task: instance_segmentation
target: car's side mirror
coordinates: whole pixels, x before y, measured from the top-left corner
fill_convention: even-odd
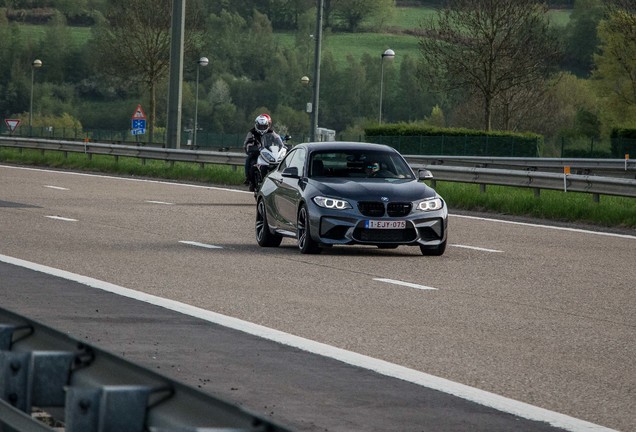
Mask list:
[[[298,169],[297,167],[286,167],[282,172],[282,176],[284,177],[299,178]]]
[[[433,175],[430,170],[424,169],[419,169],[418,172],[418,176],[419,180],[428,180],[433,179]]]

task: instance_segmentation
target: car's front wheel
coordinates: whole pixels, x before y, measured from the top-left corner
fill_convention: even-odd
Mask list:
[[[440,256],[444,254],[446,247],[446,240],[439,245],[433,247],[429,247],[420,245],[420,248],[422,255],[427,256]]]
[[[317,242],[312,239],[310,232],[309,214],[306,206],[302,205],[298,213],[297,226],[297,237],[299,250],[303,254],[316,254],[322,252]]]
[[[267,223],[266,207],[263,199],[258,200],[255,226],[256,238],[260,247],[278,247],[282,241],[282,236],[272,233],[269,228],[268,221]]]

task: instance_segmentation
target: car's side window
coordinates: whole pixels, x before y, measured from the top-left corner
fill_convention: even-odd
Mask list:
[[[278,171],[281,172],[287,167],[289,166],[289,162],[294,156],[297,151],[293,150],[289,153],[288,153],[281,163],[278,166]]]
[[[289,167],[297,167],[299,176],[302,177],[304,176],[304,171],[305,159],[306,151],[303,149],[298,149],[289,161],[288,164]]]

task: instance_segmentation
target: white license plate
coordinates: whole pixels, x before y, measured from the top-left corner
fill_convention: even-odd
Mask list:
[[[393,221],[371,220],[366,220],[365,223],[365,228],[370,229],[406,229],[406,221],[401,220]]]

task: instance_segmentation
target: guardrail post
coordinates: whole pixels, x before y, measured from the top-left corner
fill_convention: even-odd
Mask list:
[[[59,407],[64,406],[64,387],[68,382],[71,366],[76,354],[69,352],[41,351],[25,352],[0,351],[0,397],[25,413],[30,413],[33,405],[40,407]]]
[[[143,432],[149,397],[151,390],[148,386],[107,386],[95,388],[68,387],[66,395],[65,426],[65,432]]]

